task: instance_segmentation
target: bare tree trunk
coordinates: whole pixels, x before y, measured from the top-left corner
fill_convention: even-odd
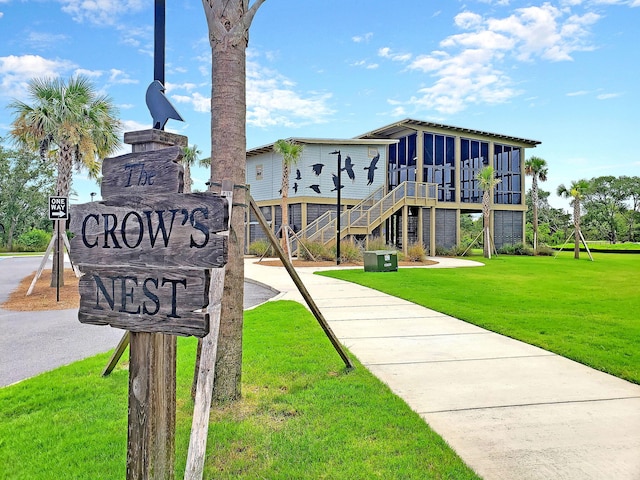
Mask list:
[[[282,226],[281,230],[282,234],[281,245],[286,256],[289,256],[289,242],[287,241],[288,231],[288,199],[289,177],[289,166],[286,161],[283,164],[283,168],[281,202]]]
[[[57,195],[68,197],[71,185],[72,171],[72,147],[66,144],[61,144],[59,148],[56,185]],[[52,272],[50,287],[64,286],[64,250],[63,243],[56,240],[54,244],[54,250]],[[54,235],[64,235],[64,222],[55,221]],[[58,264],[62,267],[58,270]],[[57,248],[60,244],[62,248]]]
[[[193,182],[191,176],[190,166],[189,162],[185,161],[184,163],[183,161],[184,174],[184,178],[183,193],[192,193],[192,186]]]
[[[219,182],[228,177],[234,184],[234,205],[231,216],[227,267],[222,301],[220,333],[215,370],[214,400],[219,402],[238,399],[241,395],[244,261],[246,191],[244,187],[245,181],[246,146],[246,50],[248,43],[248,31],[255,13],[264,0],[256,0],[249,9],[249,0],[202,0],[209,29],[209,37],[212,50],[211,145],[211,177],[213,182]]]
[[[534,254],[537,254],[538,248],[537,249],[538,237],[538,194],[537,175],[534,173],[532,181],[532,197],[533,219],[533,244]]]
[[[483,254],[485,258],[491,258],[490,231],[490,199],[489,192],[485,191],[483,194],[483,226],[484,230],[483,241]]]
[[[580,252],[580,222],[580,202],[576,197],[574,200],[574,210],[573,214],[574,218],[574,225],[575,229],[574,236],[574,258],[579,260]]]

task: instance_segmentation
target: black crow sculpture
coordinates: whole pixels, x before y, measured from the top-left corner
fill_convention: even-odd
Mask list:
[[[165,125],[170,118],[180,121],[183,121],[183,119],[164,94],[165,89],[161,82],[155,79],[146,90],[146,103],[152,116],[154,129],[163,130]]]

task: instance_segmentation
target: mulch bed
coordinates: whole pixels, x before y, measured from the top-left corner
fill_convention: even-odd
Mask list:
[[[35,271],[21,281],[19,285],[10,295],[8,300],[2,304],[0,304],[0,308],[13,311],[37,311],[56,310],[75,309],[79,307],[78,279],[71,270],[65,269],[64,276],[64,285],[60,289],[60,301],[56,302],[56,287],[50,287],[51,277],[51,269],[43,271],[34,288],[30,296],[25,296],[36,273]]]

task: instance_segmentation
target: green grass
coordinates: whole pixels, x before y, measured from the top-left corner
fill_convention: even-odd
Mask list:
[[[474,479],[478,478],[434,432],[400,399],[358,363],[355,371],[346,372],[340,358],[306,309],[294,302],[274,302],[245,313],[243,400],[212,411],[204,478],[229,479],[389,479]],[[127,370],[121,365],[107,378],[99,377],[109,355],[103,354],[53,371],[0,390],[0,479],[120,479],[125,477],[127,421]],[[183,478],[193,405],[189,397],[196,340],[181,338],[178,342],[176,456],[176,478]]]
[[[540,347],[640,385],[640,292],[640,255],[594,254],[594,262],[589,261],[585,253],[578,262],[572,258],[573,253],[566,252],[556,257],[513,257],[501,255],[485,262],[485,267],[450,269],[401,269],[396,273],[375,273],[352,270],[323,272],[322,274],[368,286],[411,301],[491,330]]]

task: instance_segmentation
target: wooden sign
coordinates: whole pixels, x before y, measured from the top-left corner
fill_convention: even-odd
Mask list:
[[[227,261],[227,236],[217,234],[228,230],[229,212],[227,199],[210,192],[188,194],[174,193],[181,191],[183,182],[183,167],[177,163],[182,157],[182,147],[172,147],[159,150],[144,151],[107,159],[103,163],[102,193],[104,201],[71,206],[70,229],[74,235],[71,241],[71,258],[81,271],[79,320],[83,323],[112,326],[135,332],[204,336],[209,332],[209,312],[210,269],[223,267]]]
[[[114,266],[119,265],[142,266],[219,268],[226,264],[227,254],[227,238],[215,234],[228,228],[228,205],[227,200],[212,193],[193,193],[195,194],[133,195],[74,206],[70,229],[76,234],[71,241],[74,261],[79,264],[104,265]]]
[[[176,146],[159,150],[127,154],[122,156],[105,159],[102,166],[103,178],[101,185],[101,192],[103,199],[117,195],[127,195],[135,193],[153,194],[157,193],[162,194],[181,191],[183,183],[183,167],[178,163],[182,156],[182,148]]]
[[[210,280],[209,271],[202,269],[118,268],[92,267],[85,266],[79,283],[80,297],[79,320],[83,323],[98,325],[109,325],[135,332],[164,333],[202,337],[209,332],[209,316],[208,312]]]

